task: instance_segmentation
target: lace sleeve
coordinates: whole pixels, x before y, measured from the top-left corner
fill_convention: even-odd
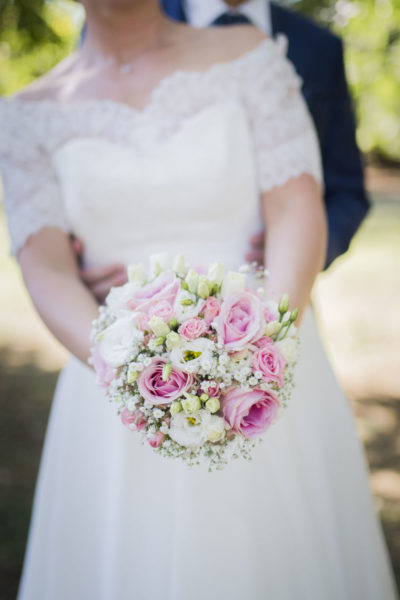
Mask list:
[[[321,161],[318,140],[310,114],[300,91],[302,81],[295,71],[293,66],[286,58],[287,39],[282,35],[273,46],[268,46],[269,56],[262,56],[263,53],[258,53],[251,65],[247,65],[246,72],[243,77],[243,95],[252,133],[255,151],[259,185],[260,191],[268,191],[275,186],[282,185],[291,178],[307,173],[313,176],[322,187],[322,176]]]
[[[56,226],[67,232],[71,230],[64,212],[61,195],[56,175],[47,154],[38,141],[29,126],[29,115],[27,120],[21,113],[21,107],[17,114],[12,100],[2,100],[0,107],[1,138],[0,145],[0,169],[3,181],[3,188],[4,204],[11,241],[11,254],[15,255],[24,244],[29,236],[37,232],[45,226]]]

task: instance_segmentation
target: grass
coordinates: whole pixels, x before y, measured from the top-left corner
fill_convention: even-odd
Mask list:
[[[337,261],[328,272],[320,275],[314,291],[314,301],[322,337],[336,373],[352,404],[360,437],[365,445],[371,473],[371,482],[394,566],[400,583],[400,475],[397,470],[400,448],[398,435],[400,420],[400,372],[399,355],[400,323],[398,299],[400,295],[400,203],[396,188],[380,183],[380,187],[390,191],[375,190],[373,209],[355,238],[347,255]],[[1,581],[0,600],[15,598],[22,561],[40,455],[49,409],[58,372],[67,354],[40,322],[24,289],[19,271],[14,261],[7,256],[8,243],[3,214],[0,215],[0,251],[0,396],[2,420],[0,434],[0,484],[1,488],[0,513],[1,532],[0,557]]]

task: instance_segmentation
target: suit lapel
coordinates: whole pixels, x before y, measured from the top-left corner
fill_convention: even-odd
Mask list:
[[[166,14],[173,19],[179,21],[186,22],[186,16],[183,7],[183,0],[161,0],[161,3]]]

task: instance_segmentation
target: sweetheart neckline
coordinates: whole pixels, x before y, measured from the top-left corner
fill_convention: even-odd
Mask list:
[[[201,77],[199,78],[208,77],[226,69],[241,65],[268,46],[274,47],[282,53],[286,53],[287,47],[287,37],[280,33],[276,38],[268,37],[264,39],[251,49],[232,60],[212,63],[208,68],[202,71],[198,70],[191,70],[177,69],[160,79],[149,94],[148,99],[144,106],[140,108],[121,101],[110,98],[89,98],[74,102],[61,102],[55,99],[25,100],[17,96],[5,97],[0,98],[0,103],[9,105],[13,103],[20,108],[25,105],[27,107],[33,107],[47,111],[48,109],[59,110],[62,112],[70,112],[74,110],[112,107],[130,114],[138,116],[146,115],[156,103],[157,100],[164,90],[176,80],[187,78]]]

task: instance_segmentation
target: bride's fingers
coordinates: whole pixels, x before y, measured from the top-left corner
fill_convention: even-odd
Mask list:
[[[125,265],[118,263],[112,263],[112,264],[88,267],[80,269],[80,276],[83,282],[88,286],[95,285],[101,282],[117,276],[121,279],[125,277],[125,282],[127,278]]]
[[[89,287],[91,291],[98,301],[103,302],[112,287],[116,287],[125,284],[127,279],[128,278],[120,273],[115,275],[90,286]]]
[[[261,265],[265,264],[264,263],[264,255],[262,249],[258,250],[252,250],[248,252],[245,256],[247,262],[256,262]]]
[[[77,258],[79,259],[82,257],[84,248],[83,245],[82,241],[78,238],[71,236],[71,244],[74,252]]]
[[[262,251],[264,244],[265,237],[265,233],[266,232],[262,231],[251,236],[250,241],[251,247],[252,245],[253,250],[257,249],[257,250],[261,249]]]

